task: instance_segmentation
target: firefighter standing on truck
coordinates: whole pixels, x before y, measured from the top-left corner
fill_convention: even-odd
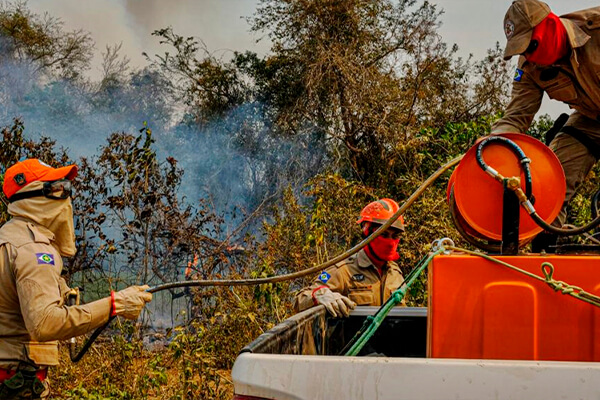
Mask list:
[[[333,317],[348,317],[350,311],[357,305],[369,305],[378,306],[384,303],[397,288],[402,284],[404,280],[399,267],[395,262],[399,257],[397,250],[401,234],[404,230],[404,222],[401,215],[390,227],[359,252],[322,272],[309,287],[302,289],[296,296],[294,302],[294,308],[296,312],[302,311],[318,304],[322,304]],[[399,210],[399,206],[395,201],[390,199],[382,199],[369,204],[362,210],[358,222],[361,226],[364,237],[368,236],[389,220],[388,219]]]
[[[559,17],[552,13],[547,4],[536,0],[517,0],[512,3],[504,18],[504,30],[507,40],[504,56],[505,61],[516,55],[520,56],[514,78],[511,99],[503,117],[492,126],[492,134],[507,132],[526,132],[540,107],[544,92],[551,98],[565,103],[575,110],[569,117],[564,126],[550,143],[550,147],[558,157],[565,172],[567,188],[563,208],[552,225],[560,227],[566,222],[566,207],[578,187],[600,156],[600,6],[567,14]],[[556,242],[556,234],[542,233],[534,240],[533,251],[539,251]]]
[[[136,319],[147,302],[151,301],[152,295],[144,291],[149,286],[131,286],[108,297],[83,305],[69,306],[65,304],[67,297],[78,293],[68,287],[61,275],[63,265],[62,256],[69,257],[74,256],[76,251],[71,198],[72,182],[77,173],[77,167],[73,165],[55,169],[36,159],[27,159],[7,169],[4,177],[3,190],[9,202],[8,212],[13,218],[0,228],[0,400],[48,398],[49,392],[47,373],[48,366],[58,365],[58,341],[84,334],[106,323],[110,316],[119,315],[129,319]]]

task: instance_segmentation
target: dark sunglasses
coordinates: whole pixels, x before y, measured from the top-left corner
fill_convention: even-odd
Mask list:
[[[18,200],[35,197],[43,196],[47,198],[59,200],[68,198],[72,196],[74,192],[72,182],[66,179],[48,182],[44,182],[42,189],[15,194],[9,198],[9,202],[13,202]]]
[[[530,54],[534,52],[537,48],[539,44],[540,43],[536,40],[531,40],[527,48],[524,53],[525,54]]]

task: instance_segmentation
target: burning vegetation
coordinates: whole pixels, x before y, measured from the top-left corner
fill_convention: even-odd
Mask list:
[[[165,47],[165,54],[149,57],[146,67],[133,69],[118,44],[104,50],[101,80],[86,79],[94,43],[86,31],[65,32],[61,20],[32,13],[24,2],[0,4],[0,97],[3,140],[0,144],[0,171],[23,157],[34,157],[54,166],[73,162],[80,166],[74,201],[78,254],[66,261],[64,275],[70,285],[80,287],[87,302],[130,284],[158,284],[177,280],[258,277],[294,272],[322,262],[342,252],[361,235],[354,222],[363,204],[385,196],[401,202],[438,166],[467,150],[488,128],[506,102],[510,72],[498,45],[481,61],[456,57],[457,47],[445,44],[437,32],[441,10],[431,3],[410,0],[330,1],[303,1],[263,0],[248,21],[251,30],[268,37],[273,45],[267,56],[242,51],[218,58],[198,39],[179,36],[175,27],[156,30],[153,34]],[[292,294],[310,279],[240,288],[173,289],[156,296],[138,324],[118,323],[78,365],[70,364],[65,350],[62,365],[50,373],[55,398],[173,398],[231,399],[231,383],[227,374],[239,350],[252,339],[290,315]],[[432,238],[457,237],[445,208],[445,184],[441,181],[406,214],[407,232],[400,247],[402,271],[407,272],[427,250]],[[412,288],[408,304],[422,305],[427,302],[423,281]],[[531,134],[542,133],[550,121],[543,119],[533,126]],[[0,207],[2,223],[7,219],[5,201]],[[148,337],[159,338],[160,345],[149,346]],[[572,204],[584,202],[585,194]]]

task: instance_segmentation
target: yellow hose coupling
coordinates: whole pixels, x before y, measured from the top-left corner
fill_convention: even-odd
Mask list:
[[[516,177],[513,177],[507,178],[507,188],[513,191],[521,190],[520,189],[520,178],[515,176]]]

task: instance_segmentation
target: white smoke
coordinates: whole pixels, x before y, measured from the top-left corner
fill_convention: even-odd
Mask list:
[[[132,67],[142,67],[147,64],[143,52],[152,55],[164,52],[156,37],[150,35],[155,30],[171,26],[176,33],[185,37],[190,36],[197,37],[205,43],[209,51],[252,51],[264,55],[270,46],[267,40],[256,43],[257,36],[250,33],[245,17],[250,17],[255,12],[257,0],[84,0],[62,0],[58,1],[38,0],[31,0],[27,3],[32,11],[39,14],[47,13],[62,20],[67,30],[83,29],[90,32],[96,44],[96,53],[90,74],[91,79],[100,77],[101,53],[107,46],[122,43],[121,53],[130,58]]]

